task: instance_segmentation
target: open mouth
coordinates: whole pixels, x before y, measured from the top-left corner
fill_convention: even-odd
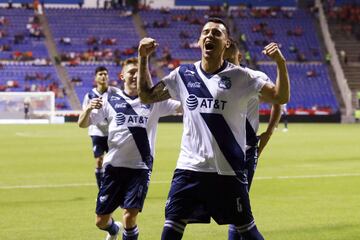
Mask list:
[[[215,48],[215,44],[211,42],[205,42],[205,45],[204,46],[206,51],[210,51],[214,49]]]

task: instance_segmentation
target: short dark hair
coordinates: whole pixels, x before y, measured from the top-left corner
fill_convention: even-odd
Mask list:
[[[95,70],[95,75],[99,72],[104,71],[108,72],[108,69],[104,66],[98,66]]]
[[[227,33],[228,37],[230,37],[230,32],[229,28],[225,22],[225,21],[220,18],[213,17],[209,17],[211,18],[208,18],[206,23],[204,24],[206,24],[210,22],[216,23],[224,25],[225,28]]]

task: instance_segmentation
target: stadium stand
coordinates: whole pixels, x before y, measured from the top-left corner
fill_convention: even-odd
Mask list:
[[[240,42],[243,49],[245,64],[266,72],[274,80],[276,68],[261,52],[263,46],[272,41],[281,43],[281,49],[289,64],[289,73],[292,79],[292,97],[288,107],[295,114],[307,112],[309,114],[336,114],[340,112],[341,100],[336,94],[331,78],[329,60],[318,34],[316,9],[297,8],[297,2],[292,0],[282,1],[280,9],[279,1],[253,1],[241,0],[241,7],[232,7],[230,11],[223,6],[215,5],[205,8],[166,8],[152,9],[146,6],[142,7],[138,15],[132,15],[119,9],[81,8],[81,6],[74,8],[46,8],[44,12],[57,49],[56,63],[64,67],[80,102],[85,94],[93,85],[93,70],[100,65],[106,66],[110,71],[110,78],[112,85],[121,86],[119,75],[122,60],[137,55],[137,44],[144,35],[140,33],[139,28],[146,35],[157,39],[160,45],[156,53],[152,75],[156,81],[183,62],[191,62],[200,58],[200,50],[197,45],[198,34],[207,16],[226,17],[231,28],[232,36]],[[14,59],[14,52],[27,52],[31,50],[31,62],[35,59],[49,59],[49,54],[44,43],[43,36],[34,37],[26,27],[34,14],[33,10],[14,8],[12,9],[0,9],[0,56],[3,61],[21,61],[16,67],[20,71],[29,71],[28,64],[24,64],[25,60],[18,57]],[[347,64],[343,60],[342,67],[346,72],[350,87],[360,88],[356,69],[360,54],[355,30],[351,28],[350,35],[348,24],[341,19],[349,8],[345,5],[353,2],[337,0],[332,7],[325,5],[331,30],[339,55],[343,49],[347,55]],[[18,76],[14,80],[19,87],[7,88],[6,80],[1,80],[0,91],[21,90],[25,88],[24,75]],[[58,73],[49,61],[46,67],[39,67],[35,70],[46,75],[51,69],[54,83],[61,89]],[[63,102],[58,108],[71,109],[65,96]],[[188,6],[189,1],[179,0],[174,3],[179,6]],[[261,105],[261,111],[266,114],[269,110],[269,106]],[[19,44],[14,43],[15,39],[21,40],[21,33],[25,39]],[[14,67],[6,66],[1,71],[5,72]],[[75,0],[65,3],[78,4]],[[140,21],[136,21],[134,16],[139,17]],[[200,5],[208,1],[199,1]],[[234,1],[227,2],[234,6]],[[37,87],[43,89],[43,84]],[[353,19],[347,15],[346,19]],[[6,50],[10,46],[11,51]]]

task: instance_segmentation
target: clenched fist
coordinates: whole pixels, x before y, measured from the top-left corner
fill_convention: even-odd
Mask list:
[[[103,106],[103,102],[101,97],[99,98],[95,98],[91,99],[88,105],[88,109],[99,109]]]
[[[155,40],[156,39],[148,38],[143,38],[140,42],[139,44],[138,51],[140,57],[145,57],[149,56],[152,52],[154,52],[158,44]]]
[[[285,62],[285,59],[281,52],[277,43],[271,42],[273,43],[271,43],[264,47],[264,50],[262,50],[262,53],[266,55],[276,62]]]

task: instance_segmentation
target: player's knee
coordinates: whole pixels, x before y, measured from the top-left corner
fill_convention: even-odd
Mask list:
[[[102,217],[98,216],[96,218],[95,225],[100,229],[104,229],[108,227],[108,225],[109,219],[107,218]]]

